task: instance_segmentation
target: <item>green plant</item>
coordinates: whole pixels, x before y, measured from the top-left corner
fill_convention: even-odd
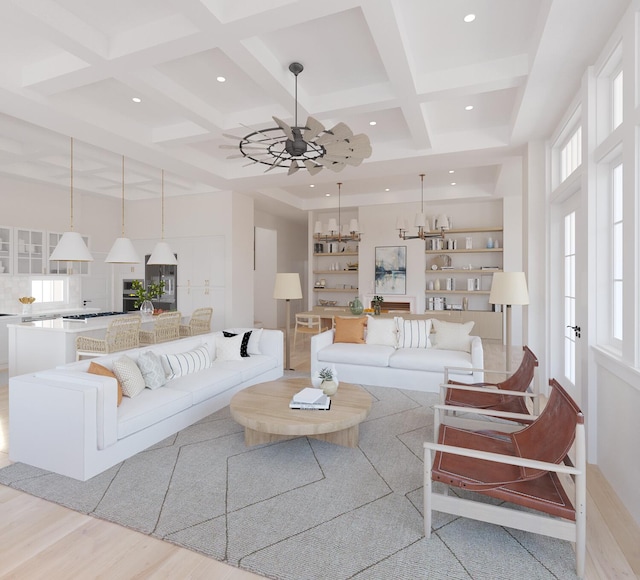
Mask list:
[[[376,295],[376,296],[373,297],[372,302],[377,303],[375,302],[380,303],[384,302],[384,297]]]
[[[136,297],[136,301],[134,303],[134,308],[140,308],[143,302],[147,300],[151,301],[161,297],[164,292],[165,282],[162,280],[157,283],[149,283],[145,289],[143,283],[138,280],[134,280],[132,283],[132,290]]]
[[[324,382],[333,380],[333,371],[329,368],[325,367],[320,370],[318,374],[319,378]]]

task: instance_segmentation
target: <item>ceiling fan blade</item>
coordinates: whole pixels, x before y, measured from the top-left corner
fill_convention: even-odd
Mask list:
[[[292,160],[292,161],[287,174],[290,175],[291,175],[298,171],[300,168],[296,160]]]
[[[240,141],[244,140],[244,137],[234,135],[226,133],[223,133],[223,136],[227,138],[229,138]]]
[[[322,170],[322,166],[317,164],[310,160],[306,160],[305,159],[304,164],[309,174],[313,176]]]
[[[332,127],[329,131],[336,137],[342,139],[348,139],[353,137],[353,133],[349,127],[345,123],[341,122]]]
[[[312,140],[318,136],[321,132],[325,131],[324,125],[317,120],[309,116],[307,120],[306,125],[307,129],[303,133],[304,140],[308,142]]]
[[[354,166],[358,166],[362,163],[362,159],[358,157],[350,156],[346,156],[330,155],[328,154],[323,157],[326,159],[333,162],[342,163]]]
[[[274,121],[280,128],[286,136],[289,139],[293,141],[294,137],[293,132],[290,126],[288,125],[283,121],[274,116],[272,118]]]
[[[346,166],[345,163],[339,162],[335,162],[326,166],[334,172],[339,172],[343,170]]]

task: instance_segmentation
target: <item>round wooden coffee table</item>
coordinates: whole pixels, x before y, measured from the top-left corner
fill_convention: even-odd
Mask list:
[[[244,389],[233,396],[230,403],[230,412],[234,420],[245,427],[245,444],[249,446],[299,437],[306,436],[348,447],[358,447],[359,425],[368,415],[372,402],[371,396],[361,387],[348,383],[340,383],[337,393],[331,397],[331,408],[326,411],[289,409],[289,404],[294,394],[311,384],[309,379],[283,379],[259,384]]]

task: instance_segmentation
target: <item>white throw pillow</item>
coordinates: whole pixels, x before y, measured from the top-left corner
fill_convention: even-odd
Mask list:
[[[194,373],[207,368],[211,365],[211,360],[208,349],[204,346],[200,346],[193,350],[181,353],[171,354],[163,354],[161,360],[169,379],[177,378],[189,374]],[[242,340],[242,334],[238,337]]]
[[[394,319],[388,318],[390,319],[376,318],[367,314],[367,324],[365,340],[366,344],[373,344],[397,347],[397,327]]]
[[[231,337],[217,336],[215,337],[216,343],[216,360],[221,361],[242,360],[241,352],[240,352],[244,335],[239,333],[238,335]]]
[[[123,395],[132,398],[144,391],[146,384],[139,368],[134,360],[124,354],[122,357],[113,361],[113,371],[122,386]]]
[[[409,320],[398,317],[397,321],[399,333],[398,340],[398,348],[429,348],[432,346],[430,338],[432,323],[431,319]]]
[[[160,357],[152,351],[144,351],[138,357],[137,364],[140,370],[147,388],[154,389],[158,388],[166,384],[167,380],[165,372]]]
[[[437,319],[432,319],[435,331],[435,335],[432,337],[435,348],[445,350],[453,350],[471,352],[471,340],[469,335],[474,325],[473,321],[462,323],[453,323],[444,321]]]
[[[245,333],[251,331],[247,348],[248,355],[257,355],[262,354],[259,347],[262,334],[263,330],[262,328],[232,328],[227,330],[230,332],[237,333]]]

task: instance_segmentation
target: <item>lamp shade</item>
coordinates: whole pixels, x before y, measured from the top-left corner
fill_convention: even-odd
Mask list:
[[[349,232],[359,232],[359,227],[358,220],[352,218],[349,223]]]
[[[139,263],[142,261],[129,238],[121,237],[116,239],[110,251],[105,260],[108,263]]]
[[[317,234],[322,234],[323,230],[321,221],[317,221],[315,222],[314,233]]]
[[[56,261],[93,261],[93,258],[79,232],[70,231],[64,233],[60,239],[49,259]]]
[[[426,223],[426,217],[424,213],[420,212],[416,213],[415,217],[414,226],[416,227],[420,227],[424,228]]]
[[[167,242],[162,241],[157,243],[147,262],[148,265],[177,265],[177,259]]]
[[[496,272],[493,276],[489,302],[493,304],[516,305],[525,305],[529,304],[529,297],[526,280],[524,272]]]
[[[302,297],[300,278],[298,273],[277,273],[276,278],[273,296],[274,299],[301,299]]]

